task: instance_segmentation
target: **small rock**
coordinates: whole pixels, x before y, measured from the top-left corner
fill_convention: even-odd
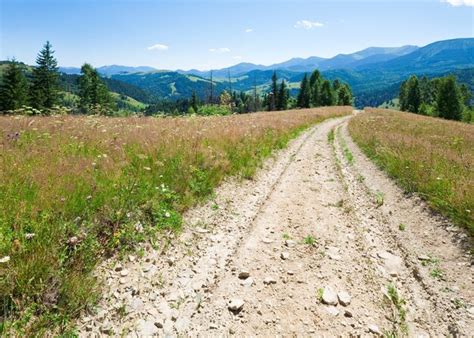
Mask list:
[[[468,307],[467,311],[469,314],[474,315],[474,306],[469,308]]]
[[[201,233],[202,234],[207,233],[210,231],[201,227],[196,227],[195,230],[197,233]]]
[[[294,272],[292,270],[288,270],[287,273],[289,275],[294,275]]]
[[[380,330],[378,326],[373,324],[370,324],[369,326],[368,324],[368,328],[369,332],[380,335],[381,334]]]
[[[272,243],[274,241],[271,239],[267,238],[263,238],[262,241],[263,243],[268,244]]]
[[[250,275],[250,273],[246,270],[241,270],[238,275],[238,278],[241,279],[247,279]]]
[[[130,272],[126,269],[124,269],[120,271],[120,275],[123,277],[126,277],[129,273]]]
[[[136,260],[136,256],[130,255],[129,254],[128,258],[130,262],[134,262]]]
[[[249,277],[250,278],[246,278],[246,279],[241,281],[241,285],[242,285],[246,287],[251,287],[254,283],[254,282],[253,278]]]
[[[142,336],[150,337],[157,333],[158,333],[158,328],[153,320],[149,321],[144,320],[140,320],[140,321],[138,325],[138,333],[141,337]]]
[[[337,296],[340,304],[344,306],[348,306],[349,305],[351,301],[351,297],[347,292],[343,291],[341,292],[339,292]]]
[[[329,305],[337,305],[338,303],[338,298],[335,292],[333,292],[330,288],[326,287],[323,290],[322,299],[323,303]]]
[[[160,329],[163,328],[163,323],[160,321],[155,321],[154,325],[158,328]]]
[[[285,240],[285,246],[290,247],[294,247],[296,244],[296,242],[292,240]]]
[[[419,255],[418,258],[418,260],[423,261],[429,261],[430,259],[430,257],[426,255]]]
[[[347,310],[345,310],[344,315],[344,316],[348,318],[352,318],[353,316],[352,312],[351,312]]]
[[[332,307],[327,307],[326,310],[328,313],[334,316],[338,316],[339,314],[339,310],[338,310],[334,307],[330,306]]]
[[[119,272],[123,270],[123,266],[121,264],[117,264],[114,269],[116,272]]]
[[[143,272],[145,272],[145,273],[150,271],[151,270],[151,266],[149,265],[143,267]]]
[[[289,258],[289,253],[287,252],[283,252],[280,254],[280,258],[284,260],[290,259]]]
[[[277,283],[275,279],[271,277],[266,277],[263,282],[266,285],[275,284]]]
[[[229,303],[228,308],[231,312],[239,312],[243,307],[245,303],[242,299],[234,298],[236,299],[231,299]]]
[[[209,325],[209,329],[217,329],[218,327],[216,324],[212,323]]]

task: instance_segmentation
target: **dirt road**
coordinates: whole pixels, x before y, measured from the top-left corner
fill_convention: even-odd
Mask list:
[[[78,324],[81,337],[96,334],[143,336],[157,335],[178,336],[243,336],[303,336],[372,335],[394,333],[411,336],[472,335],[474,331],[474,268],[466,244],[466,235],[441,217],[432,214],[418,197],[407,196],[361,154],[348,135],[347,123],[351,116],[326,121],[308,130],[266,164],[253,181],[230,181],[219,187],[215,200],[190,211],[186,216],[186,231],[164,248],[164,241],[157,250],[145,245],[143,258],[131,257],[120,263],[115,260],[107,261],[96,273],[104,280],[104,294],[96,313],[83,316]]]

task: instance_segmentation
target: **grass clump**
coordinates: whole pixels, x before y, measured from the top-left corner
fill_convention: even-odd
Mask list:
[[[133,250],[139,242],[149,240],[155,247],[166,248],[171,240],[169,234],[180,231],[182,222],[181,214],[188,208],[212,196],[213,189],[227,176],[251,177],[272,150],[282,148],[305,127],[328,118],[350,114],[350,108],[326,108],[220,117],[161,118],[120,118],[64,116],[46,117],[0,116],[0,309],[0,333],[7,335],[45,335],[46,331],[55,328],[64,333],[70,326],[70,319],[95,302],[100,293],[91,271],[104,257]]]
[[[360,114],[352,119],[349,124],[349,130],[353,138],[367,156],[373,160],[392,177],[408,192],[416,192],[427,201],[432,208],[451,218],[454,222],[467,228],[471,235],[474,235],[474,163],[474,126],[468,124],[395,111],[379,109],[367,109],[368,113]]]
[[[303,240],[303,243],[307,245],[314,245],[316,242],[316,238],[314,237],[315,236],[310,235],[306,236]]]
[[[396,311],[396,316],[392,319],[395,324],[398,324],[400,330],[405,336],[408,332],[408,327],[406,323],[406,311],[405,306],[406,302],[399,294],[397,289],[391,282],[387,287],[387,294],[392,304]],[[392,332],[396,333],[396,329]],[[397,335],[395,334],[395,336],[399,336]]]

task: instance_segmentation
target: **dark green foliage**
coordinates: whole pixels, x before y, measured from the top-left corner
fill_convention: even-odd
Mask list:
[[[113,101],[109,92],[106,86],[101,79],[96,69],[95,69],[90,65],[86,63],[81,68],[81,76],[79,79],[79,88],[80,106],[83,112],[104,115],[110,114],[110,112],[113,108]]]
[[[320,104],[320,99],[321,87],[322,77],[319,71],[315,70],[312,74],[310,78],[311,94],[311,103],[313,107],[318,107],[322,104]]]
[[[191,99],[190,107],[191,107],[196,114],[198,111],[198,99],[195,91],[193,91]]]
[[[38,55],[36,61],[37,65],[33,70],[33,81],[31,89],[31,105],[36,108],[41,109],[50,109],[56,104],[58,99],[59,77],[57,62],[53,55],[52,45],[47,41],[43,48]]]
[[[437,111],[439,112],[439,116],[446,119],[455,120],[461,120],[463,109],[463,104],[462,99],[461,92],[453,76],[449,76],[441,80],[438,91],[437,101]]]
[[[3,78],[0,87],[0,110],[13,110],[18,109],[27,104],[28,100],[28,84],[25,76],[21,67],[19,63],[13,60],[9,63]]]
[[[332,83],[328,80],[324,80],[321,87],[321,95],[320,100],[321,106],[330,106],[334,105],[334,93],[331,84]]]
[[[277,77],[276,72],[273,72],[272,78],[271,81],[272,82],[271,87],[271,93],[270,99],[269,110],[272,111],[276,110],[279,105],[278,102],[278,90]]]
[[[297,106],[301,108],[309,108],[311,105],[311,89],[307,74],[305,74],[300,86],[300,91],[298,95],[297,102]]]
[[[337,92],[337,98],[338,102],[337,104],[341,106],[348,105],[352,105],[353,98],[352,96],[352,92],[350,88],[347,84],[341,84]]]
[[[289,93],[286,84],[284,80],[282,80],[279,90],[278,89],[277,101],[278,107],[277,105],[277,110],[286,110],[288,107],[288,103]]]
[[[470,123],[472,119],[471,96],[471,90],[465,84],[459,85],[454,75],[444,77],[436,78],[430,80],[426,77],[422,77],[419,81],[416,76],[412,76],[406,81],[402,83],[399,94],[400,104],[401,111],[408,111],[419,114],[440,117],[453,120],[463,120]]]

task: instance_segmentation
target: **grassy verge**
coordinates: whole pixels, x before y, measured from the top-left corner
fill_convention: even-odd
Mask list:
[[[70,319],[95,301],[98,295],[97,285],[91,273],[102,257],[121,251],[132,250],[138,242],[151,239],[155,236],[180,230],[183,211],[208,197],[225,176],[234,175],[250,178],[272,150],[282,148],[303,129],[322,120],[351,113],[352,107],[330,108],[218,117],[172,118],[109,118],[64,116],[58,117],[0,117],[0,309],[0,333],[14,332],[18,335],[41,334],[53,327],[67,328]]]
[[[379,109],[367,109],[368,113],[359,115],[350,121],[349,128],[352,137],[369,158],[373,160],[402,186],[407,192],[418,192],[429,204],[432,208],[451,218],[454,222],[467,228],[472,236],[474,232],[474,126],[468,124],[395,111]]]

